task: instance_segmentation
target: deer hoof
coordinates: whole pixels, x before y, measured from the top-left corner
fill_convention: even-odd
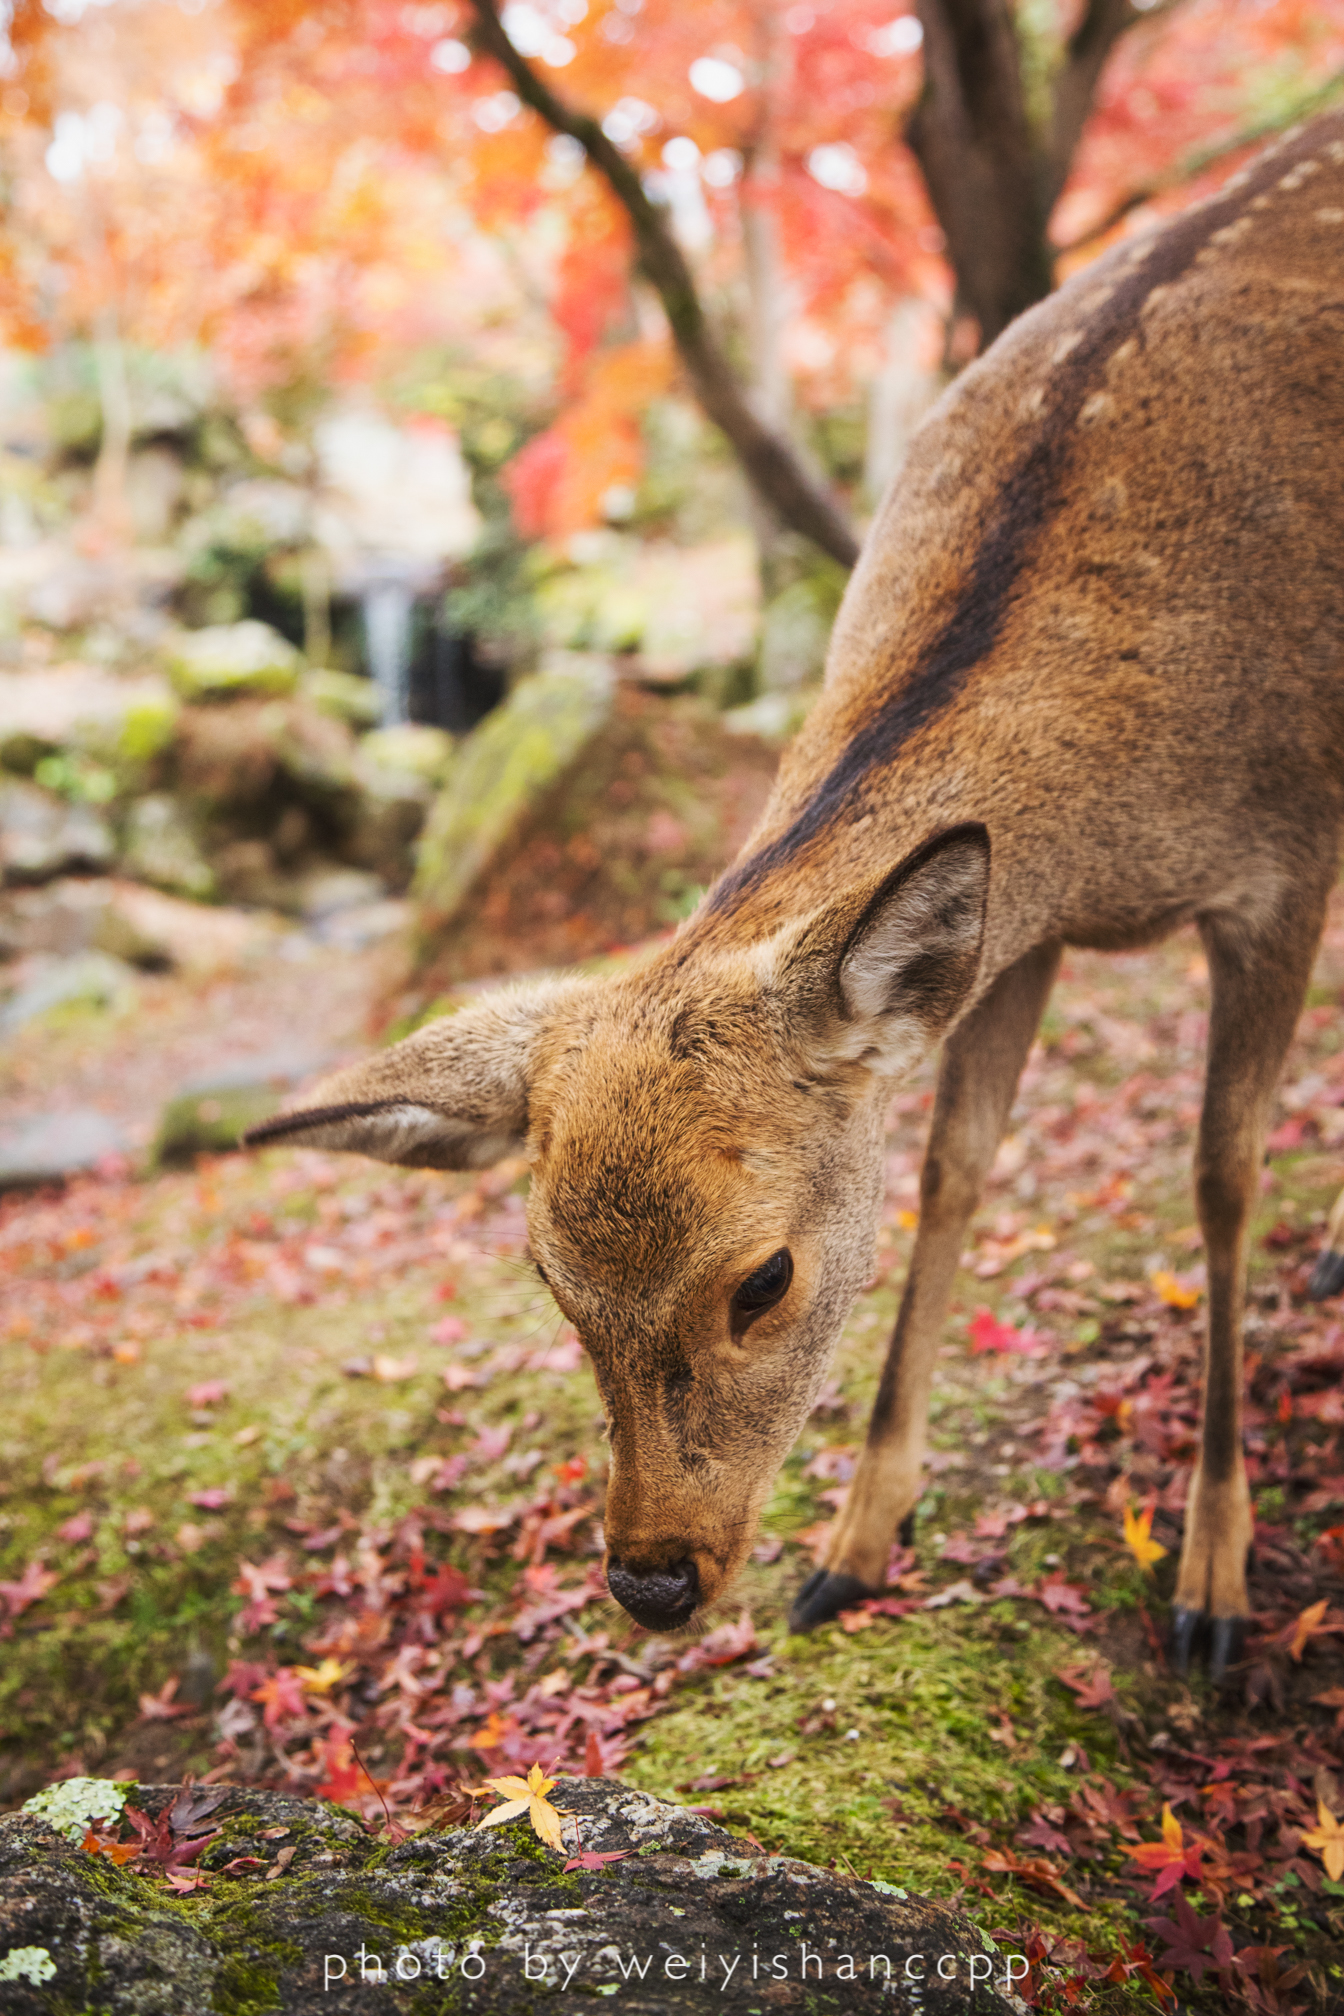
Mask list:
[[[1169,1645],[1171,1662],[1174,1671],[1183,1676],[1188,1673],[1197,1649],[1202,1642],[1206,1622],[1205,1613],[1199,1610],[1177,1606],[1172,1613]]]
[[[878,1593],[854,1577],[830,1572],[823,1568],[814,1572],[800,1588],[789,1613],[789,1629],[796,1633],[807,1632],[832,1619],[841,1612]]]
[[[916,1517],[913,1508],[903,1519],[898,1530],[898,1536],[899,1544],[905,1548],[913,1547],[915,1543],[916,1525]]]
[[[1314,1300],[1326,1299],[1340,1293],[1344,1288],[1344,1252],[1329,1247],[1319,1256],[1308,1283],[1307,1292],[1308,1298]]]
[[[1209,1619],[1210,1637],[1208,1661],[1209,1678],[1217,1685],[1227,1685],[1230,1670],[1240,1664],[1244,1654],[1246,1634],[1246,1620],[1239,1616]]]

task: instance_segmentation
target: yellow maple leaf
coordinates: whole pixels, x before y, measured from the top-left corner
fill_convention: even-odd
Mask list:
[[[546,1845],[558,1851],[562,1849],[562,1830],[564,1814],[550,1803],[547,1796],[557,1781],[543,1774],[539,1765],[534,1763],[525,1780],[516,1776],[504,1776],[485,1780],[481,1790],[489,1788],[507,1802],[496,1808],[478,1823],[478,1829],[499,1825],[526,1814],[536,1833]]]
[[[1200,1300],[1201,1289],[1184,1285],[1175,1274],[1167,1270],[1156,1270],[1150,1277],[1151,1285],[1163,1303],[1172,1308],[1186,1310],[1194,1308]]]
[[[1336,1883],[1344,1879],[1344,1827],[1331,1813],[1323,1801],[1318,1799],[1318,1827],[1310,1832],[1303,1832],[1301,1839],[1303,1844],[1312,1848],[1320,1855],[1328,1878]]]
[[[351,1669],[337,1658],[328,1655],[317,1667],[297,1666],[293,1671],[302,1684],[305,1694],[325,1695],[329,1693],[346,1678]]]
[[[1151,1506],[1137,1514],[1132,1506],[1126,1505],[1124,1513],[1124,1541],[1145,1573],[1151,1572],[1153,1565],[1167,1554],[1168,1550],[1150,1537],[1154,1510]]]

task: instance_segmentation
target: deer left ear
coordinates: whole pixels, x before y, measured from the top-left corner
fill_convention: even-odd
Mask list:
[[[863,1062],[881,1076],[896,1075],[913,1067],[951,1025],[971,994],[979,964],[988,890],[990,851],[987,830],[979,824],[960,826],[936,837],[875,884],[845,897],[808,923],[786,959],[796,992],[830,1060]]]
[[[303,1102],[252,1129],[243,1139],[252,1148],[274,1142],[352,1151],[402,1165],[456,1170],[486,1168],[523,1148],[527,1132],[529,1091],[536,1047],[547,1029],[573,1011],[591,989],[587,981],[541,982],[487,997],[472,1007],[432,1023],[408,1039],[321,1082]]]

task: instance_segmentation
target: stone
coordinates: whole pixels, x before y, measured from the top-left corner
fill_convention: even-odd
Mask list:
[[[405,723],[375,730],[363,738],[360,745],[361,763],[396,772],[407,772],[431,784],[442,782],[453,755],[454,739],[446,730],[423,724]]]
[[[89,950],[49,961],[11,995],[0,1010],[0,1036],[12,1034],[16,1029],[56,1008],[80,1004],[101,1008],[128,1006],[136,999],[133,968],[121,959],[104,951]]]
[[[588,2016],[607,2001],[631,2016],[684,2016],[714,2008],[848,2013],[913,2007],[928,2016],[1026,2016],[1010,1984],[1027,1972],[1022,1956],[999,1949],[951,1907],[755,1848],[702,1817],[605,1778],[559,1780],[551,1799],[576,1822],[584,1849],[620,1857],[596,1870],[565,1871],[565,1857],[541,1845],[525,1820],[486,1830],[446,1829],[385,1845],[342,1808],[279,1793],[220,1787],[131,1786],[129,1802],[154,1819],[177,1806],[195,1836],[215,1832],[194,1863],[209,1885],[177,1898],[136,1870],[87,1855],[51,1819],[27,1810],[0,1818],[0,1967],[6,2016],[52,2016],[96,2008],[101,2016],[215,2016],[220,2010],[302,2016],[394,2008],[420,2016],[450,2008],[467,2016],[523,2016],[541,2006],[559,2016]]]
[[[611,716],[616,681],[608,661],[595,657],[557,655],[556,663],[519,682],[507,699],[461,741],[432,808],[420,843],[413,889],[420,908],[420,929],[428,935],[450,923],[497,853],[512,839],[539,798],[562,778]]]
[[[76,1109],[63,1113],[41,1116],[0,1134],[0,1191],[34,1187],[94,1168],[106,1157],[125,1153],[129,1143],[119,1128],[106,1115],[94,1109]],[[0,1957],[4,1947],[4,1934],[0,1930]]]
[[[320,921],[342,912],[379,902],[385,894],[383,884],[376,874],[353,868],[322,867],[301,878],[298,887],[302,915],[309,920]]]
[[[216,878],[202,851],[191,823],[178,801],[165,794],[151,794],[135,802],[128,813],[123,836],[122,865],[126,873],[157,887],[201,901],[215,894]]]
[[[342,855],[350,862],[376,872],[388,886],[404,890],[413,869],[413,847],[424,826],[434,795],[432,784],[412,770],[387,768],[367,758],[362,743],[355,764],[358,793],[351,822],[342,843]]]
[[[179,704],[161,676],[120,677],[93,665],[75,662],[34,671],[0,672],[0,767],[28,775],[42,758],[64,748],[93,756],[117,769],[151,760],[171,742]]]
[[[195,631],[178,632],[164,647],[163,656],[168,674],[181,698],[192,701],[229,699],[240,694],[286,696],[295,690],[303,660],[297,648],[270,626],[253,618],[236,623],[211,625]]]
[[[42,882],[75,868],[104,868],[110,865],[116,848],[109,824],[91,805],[73,804],[27,779],[0,780],[0,880],[5,883]]]
[[[234,969],[273,950],[279,930],[277,920],[243,910],[203,906],[130,881],[112,877],[71,876],[40,886],[19,886],[0,892],[0,960],[43,954],[66,958],[80,952],[99,951],[146,971],[182,970],[203,973]]]
[[[166,1104],[161,1113],[150,1158],[159,1167],[186,1164],[198,1154],[230,1152],[238,1148],[241,1134],[276,1112],[288,1091],[320,1071],[332,1061],[324,1056],[290,1047],[248,1058],[186,1083]]]
[[[284,702],[240,698],[228,707],[200,705],[183,707],[178,725],[175,774],[178,791],[210,812],[224,808],[263,808],[273,792],[279,768],[277,744],[283,729]]]
[[[302,675],[298,686],[301,697],[320,712],[331,715],[357,730],[375,728],[381,717],[381,697],[370,679],[332,668],[313,668]]]

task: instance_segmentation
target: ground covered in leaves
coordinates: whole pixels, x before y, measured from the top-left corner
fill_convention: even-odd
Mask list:
[[[893,1552],[888,1593],[806,1640],[788,1637],[783,1618],[850,1477],[911,1242],[927,1083],[896,1102],[878,1270],[849,1323],[831,1386],[780,1477],[748,1575],[698,1642],[650,1640],[606,1598],[600,1572],[602,1420],[588,1369],[526,1262],[522,1170],[455,1178],[292,1152],[220,1160],[139,1182],[124,1170],[0,1206],[0,1638],[0,1803],[15,1805],[54,1776],[203,1777],[324,1795],[386,1833],[469,1812],[463,1787],[532,1766],[613,1775],[695,1806],[759,1844],[949,1900],[1031,1957],[1034,2006],[1233,2005],[1271,2016],[1344,2007],[1344,1334],[1337,1306],[1303,1300],[1325,1210],[1344,1176],[1344,913],[1338,908],[1276,1113],[1253,1256],[1248,1450],[1257,1507],[1254,1639],[1229,1699],[1171,1676],[1162,1649],[1196,1417],[1202,1275],[1188,1179],[1206,1016],[1206,974],[1193,936],[1127,958],[1069,957],[972,1239],[939,1365],[930,1471],[914,1549]]]

